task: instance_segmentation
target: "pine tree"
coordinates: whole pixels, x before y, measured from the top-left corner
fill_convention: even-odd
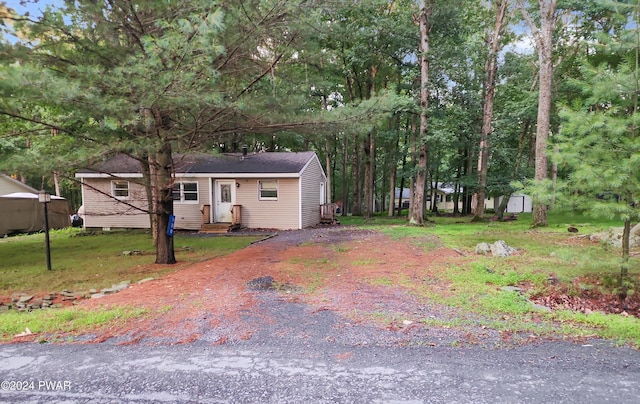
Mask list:
[[[638,108],[640,85],[640,31],[638,15],[639,2],[634,5],[615,4],[611,7],[629,18],[626,28],[618,34],[608,33],[599,37],[599,42],[589,44],[591,56],[585,59],[580,72],[582,77],[570,82],[581,96],[562,109],[563,127],[555,145],[554,159],[564,170],[570,170],[568,177],[561,185],[565,202],[596,215],[619,218],[624,224],[621,273],[620,274],[621,298],[626,296],[625,282],[628,275],[629,261],[629,244],[631,223],[640,219],[640,116]]]

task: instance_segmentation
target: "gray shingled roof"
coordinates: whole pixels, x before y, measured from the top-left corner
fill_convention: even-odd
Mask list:
[[[203,154],[174,155],[175,173],[194,173],[249,174],[276,174],[299,173],[315,154],[314,152],[266,152],[262,153],[250,154],[243,158],[242,154],[207,155]],[[126,155],[118,154],[113,157],[95,165],[88,169],[79,170],[78,173],[100,173],[125,174],[140,173],[140,165],[138,161]]]

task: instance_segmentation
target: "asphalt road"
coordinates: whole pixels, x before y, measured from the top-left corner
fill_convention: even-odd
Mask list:
[[[539,344],[507,349],[432,347],[359,347],[325,344],[320,348],[306,344],[280,345],[256,344],[250,341],[217,346],[203,342],[182,345],[160,346],[101,344],[17,344],[0,346],[0,403],[339,403],[625,403],[640,402],[640,352],[625,348],[616,348],[602,341],[581,345],[564,342]]]

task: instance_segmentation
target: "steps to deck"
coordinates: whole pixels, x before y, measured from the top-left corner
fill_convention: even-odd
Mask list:
[[[228,233],[231,229],[232,225],[229,223],[210,223],[208,224],[202,224],[199,233],[214,234],[223,234]]]

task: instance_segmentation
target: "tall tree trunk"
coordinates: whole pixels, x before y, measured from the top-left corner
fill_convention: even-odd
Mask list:
[[[460,185],[461,173],[463,169],[460,164],[456,169],[454,188],[454,192],[452,197],[453,207],[453,215],[460,215],[460,209],[459,205],[460,201]],[[458,152],[460,155],[460,150]]]
[[[535,149],[535,181],[540,182],[548,179],[548,158],[546,152],[550,128],[550,118],[552,98],[553,66],[553,32],[556,20],[556,0],[538,0],[540,12],[540,28],[535,24],[524,5],[522,0],[519,0],[524,17],[535,38],[538,53],[539,67],[539,91],[538,104],[537,127]],[[547,226],[547,206],[540,199],[539,195],[533,194],[533,206],[532,227]]]
[[[398,202],[397,215],[398,217],[402,216],[403,195],[403,191],[405,186],[405,182],[406,180],[404,176],[401,179],[399,186],[399,195]]]
[[[432,186],[431,191],[431,212],[433,213],[437,213],[438,211],[437,202],[438,190],[439,174],[439,169],[436,169],[434,175],[433,180],[434,186]]]
[[[399,151],[400,139],[400,125],[399,121],[395,128],[397,135],[394,149],[392,153],[390,153],[389,164],[389,197],[388,216],[390,217],[394,216],[394,212],[396,200],[395,197],[395,192],[397,177],[397,159],[400,155]],[[404,157],[403,159],[403,169],[404,167]],[[400,192],[400,201],[401,199],[401,190]]]
[[[56,196],[60,197],[61,195],[59,176],[59,175],[57,171],[53,171],[52,175],[52,179],[54,184],[54,191]],[[56,137],[58,133],[58,129],[52,129],[51,132],[52,137]]]
[[[496,218],[500,220],[504,218],[504,213],[508,205],[508,203],[512,195],[512,192],[507,192],[502,198],[498,207],[496,211]]]
[[[546,150],[549,136],[550,122],[551,96],[552,76],[553,72],[551,43],[544,46],[540,54],[540,79],[539,102],[535,152],[536,156],[535,173],[535,177],[536,181],[542,181],[548,178],[548,160]],[[534,199],[533,226],[547,226],[547,206],[541,202],[537,195],[534,195]]]
[[[374,198],[378,198],[378,189],[380,192],[380,204],[374,203],[376,207],[376,212],[383,212],[388,210],[387,192],[388,188],[387,180],[391,178],[384,174],[388,172],[387,168],[389,165],[389,161],[392,156],[387,153],[383,153],[385,154],[384,162],[382,168],[382,174],[381,178],[382,182],[378,188],[377,174],[373,177],[376,179],[374,189]]]
[[[396,200],[395,198],[396,178],[397,170],[394,164],[390,165],[389,180],[389,194],[388,217],[394,216],[394,212]]]
[[[352,192],[353,198],[352,203],[352,207],[351,211],[353,215],[360,216],[362,213],[361,176],[360,159],[360,146],[358,136],[354,138],[353,149],[354,154],[352,162],[352,171],[353,185]]]
[[[416,158],[417,162],[415,181],[413,189],[413,197],[409,222],[414,225],[424,225],[424,199],[427,168],[427,159],[428,147],[426,138],[427,136],[428,114],[429,90],[429,60],[428,56],[429,50],[429,37],[431,26],[430,18],[433,11],[433,5],[431,0],[420,0],[419,26],[420,34],[420,54],[421,76],[420,98],[421,102],[419,142],[418,150]]]
[[[468,185],[464,185],[463,190],[463,205],[462,214],[467,215],[471,213],[471,208],[472,194],[470,189]],[[474,164],[473,153],[468,149],[464,151],[466,164],[464,174],[465,176],[470,174],[473,169],[473,162]]]
[[[348,149],[348,136],[344,136],[343,152],[342,167],[342,198],[341,215],[344,216],[347,214],[347,209],[349,205],[348,197],[349,193],[348,186],[348,176],[347,176],[349,156]]]
[[[625,301],[628,294],[628,285],[627,287],[629,265],[630,251],[630,242],[631,226],[631,222],[628,218],[624,223],[623,233],[622,238],[622,260],[620,276],[619,281],[619,297],[624,310],[626,307],[626,303]]]
[[[621,274],[621,278],[626,278],[628,275],[629,264],[630,252],[630,244],[631,226],[631,222],[628,218],[624,223],[624,226],[622,240],[622,259]]]
[[[554,160],[551,165],[551,173],[552,193],[549,208],[553,209],[554,206],[556,201],[557,181],[558,177],[558,163]],[[557,146],[554,148],[554,152],[558,152],[559,150]]]
[[[334,136],[334,142],[332,152],[332,156],[333,156],[331,161],[332,165],[331,171],[333,172],[332,177],[334,176],[337,171],[338,155],[338,150],[337,146],[338,138]],[[331,192],[329,195],[332,199],[336,194],[337,196],[337,178],[336,180],[332,180]],[[328,199],[328,203],[333,201]]]
[[[327,137],[325,145],[326,159],[326,169],[327,183],[325,187],[325,203],[332,203],[332,175],[333,177],[332,168],[332,161],[331,154],[332,156],[331,138]]]
[[[60,197],[61,195],[60,185],[59,176],[57,171],[54,171],[52,176],[53,178],[55,195]]]
[[[172,264],[176,263],[174,248],[174,244],[173,235],[168,233],[170,218],[173,214],[172,179],[173,166],[172,155],[172,151],[170,143],[166,142],[156,154],[154,159],[155,179],[154,187],[156,191],[156,196],[154,200],[155,210],[157,217],[157,233],[156,264]]]
[[[377,175],[376,170],[377,172],[378,167],[376,163],[376,151],[377,143],[376,145],[375,133],[373,138],[372,136],[371,148],[372,150],[372,188],[371,203],[373,208],[373,212],[376,213],[380,211],[378,200],[377,198],[379,189],[384,189],[384,180],[381,188],[379,188],[379,184],[377,180]]]
[[[324,203],[331,203],[332,201],[331,194],[332,176],[331,153],[332,155],[331,140],[332,135],[327,135],[325,141],[325,155],[326,175],[327,181],[325,189]],[[328,110],[327,98],[324,94],[321,99],[323,110]],[[275,136],[272,137],[275,139]]]
[[[370,131],[363,139],[364,178],[364,206],[363,216],[366,218],[370,218],[373,214],[374,207],[373,207],[374,167],[374,136]]]
[[[402,214],[403,195],[403,191],[405,184],[405,176],[404,174],[406,169],[407,161],[407,154],[405,151],[402,156],[401,170],[402,174],[399,187],[400,191],[399,195],[397,212],[397,216],[401,216]],[[405,134],[405,144],[407,144],[409,140],[409,129],[410,125],[408,123]]]
[[[500,39],[508,2],[507,0],[499,0],[495,2],[496,12],[496,19],[491,39],[489,41],[490,48],[485,68],[483,111],[481,135],[478,159],[478,166],[477,170],[478,186],[476,194],[476,199],[475,214],[471,221],[481,220],[484,218],[487,180],[489,152],[489,140],[492,129],[492,121],[495,93],[495,84],[497,72],[497,57],[500,50]]]

